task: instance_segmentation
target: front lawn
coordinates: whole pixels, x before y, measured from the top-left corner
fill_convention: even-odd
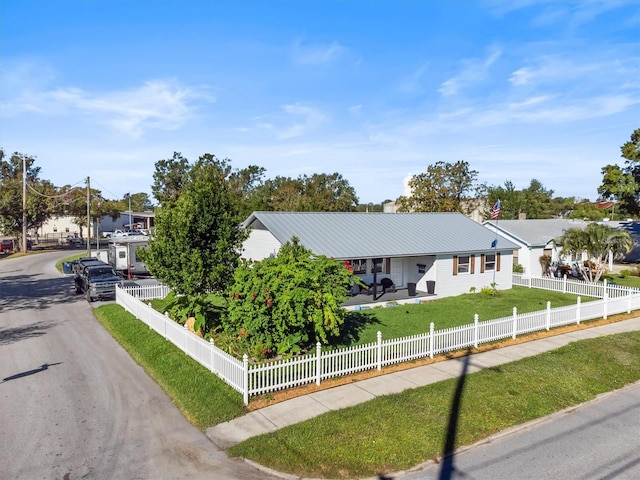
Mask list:
[[[515,286],[509,290],[498,290],[495,296],[477,293],[439,299],[419,304],[411,304],[353,312],[348,315],[347,321],[356,325],[348,325],[349,337],[343,340],[343,345],[353,339],[353,343],[362,344],[376,341],[378,330],[382,333],[383,339],[403,337],[428,332],[430,327],[430,323],[434,322],[436,330],[471,324],[474,322],[474,314],[478,314],[481,321],[511,316],[516,306],[519,314],[546,309],[547,300],[551,302],[551,308],[576,304],[577,296],[569,294]],[[595,300],[593,298],[583,297],[582,302]]]

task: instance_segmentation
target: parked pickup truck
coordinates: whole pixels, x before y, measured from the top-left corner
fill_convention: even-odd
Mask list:
[[[95,300],[104,299],[114,299],[116,294],[116,286],[122,284],[122,280],[111,266],[102,263],[89,262],[88,264],[80,268],[75,277],[76,293],[80,294],[85,293],[87,301],[91,302]]]

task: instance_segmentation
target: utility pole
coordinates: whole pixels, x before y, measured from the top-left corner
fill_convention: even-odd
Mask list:
[[[23,254],[27,254],[27,241],[26,234],[27,230],[26,225],[26,172],[26,156],[24,155],[22,156],[23,162],[23,168],[22,172],[23,182],[23,194],[22,217],[22,250]]]
[[[90,177],[88,176],[86,181],[87,183],[87,257],[91,256],[91,248],[90,239],[91,230],[90,207]]]

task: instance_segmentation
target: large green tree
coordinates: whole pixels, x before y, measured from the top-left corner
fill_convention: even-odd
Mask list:
[[[598,188],[599,195],[604,199],[614,200],[618,203],[620,214],[636,216],[640,213],[640,128],[632,132],[630,140],[626,142],[620,147],[621,155],[625,160],[625,166],[621,167],[617,165],[608,165],[602,168],[603,182]]]
[[[298,239],[294,238],[283,246],[276,257],[267,258],[257,263],[243,263],[235,270],[235,280],[228,293],[229,311],[223,322],[225,330],[232,336],[243,339],[254,357],[290,354],[313,345],[317,342],[328,343],[330,339],[338,337],[345,319],[345,310],[341,307],[347,296],[347,290],[353,279],[352,273],[343,262],[313,253],[299,244]]]
[[[264,178],[266,169],[255,165],[250,165],[242,169],[236,169],[229,174],[229,182],[231,190],[235,197],[238,204],[238,208],[241,218],[247,218],[252,212],[269,210],[270,198],[268,191],[264,188],[265,182]]]
[[[262,198],[267,200],[267,210],[274,211],[338,212],[355,211],[358,204],[358,199],[355,190],[341,174],[337,173],[327,174],[320,174],[302,175],[295,179],[279,176],[271,180],[267,180],[261,188]]]
[[[168,177],[172,183],[172,194],[166,196],[156,212],[155,221],[156,233],[143,257],[150,272],[165,282],[178,294],[194,297],[214,292],[224,292],[233,278],[233,272],[238,262],[240,247],[247,234],[240,226],[242,219],[239,214],[238,205],[229,182],[230,166],[228,160],[221,160],[210,154],[205,154],[192,166],[187,166],[180,181],[180,189],[175,189],[174,176]],[[166,162],[162,161],[155,165],[162,173],[166,166]],[[158,183],[156,191],[165,193],[169,191]]]
[[[413,176],[409,182],[411,189],[411,196],[402,196],[397,201],[400,211],[429,212],[451,212],[456,211],[468,214],[475,206],[473,200],[477,197],[478,187],[475,183],[477,179],[478,172],[471,169],[467,161],[460,161],[453,163],[440,161],[428,166],[426,172]]]
[[[588,264],[581,269],[584,280],[590,282],[597,282],[606,268],[606,262],[609,254],[616,256],[625,254],[632,248],[633,244],[632,238],[628,232],[598,223],[590,223],[584,229],[576,228],[569,228],[555,243],[561,246],[563,251],[572,255],[579,256],[586,251],[589,258]]]
[[[41,168],[35,165],[35,157],[16,152],[7,159],[3,149],[0,149],[0,229],[4,234],[20,236],[23,229],[23,164],[26,168],[26,227],[27,231],[35,230],[55,214],[55,198],[57,191],[55,187],[50,181],[39,178]]]
[[[559,204],[565,204],[557,198],[553,199],[553,190],[546,189],[540,181],[536,179],[532,179],[528,187],[520,190],[517,190],[511,181],[505,181],[503,186],[485,186],[487,200],[486,204],[488,208],[485,214],[486,219],[491,217],[490,208],[499,198],[501,202],[501,208],[500,219],[518,219],[521,215],[528,219],[541,219],[553,217],[561,213],[557,211]]]
[[[173,158],[160,160],[155,163],[155,170],[153,176],[153,182],[151,189],[153,195],[160,205],[165,205],[176,201],[182,190],[188,172],[190,168],[189,161],[178,152],[174,152]]]

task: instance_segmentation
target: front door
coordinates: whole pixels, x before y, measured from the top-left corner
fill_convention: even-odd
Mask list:
[[[390,277],[396,286],[397,287],[401,287],[405,286],[404,271],[404,263],[403,259],[399,258],[390,258]]]

